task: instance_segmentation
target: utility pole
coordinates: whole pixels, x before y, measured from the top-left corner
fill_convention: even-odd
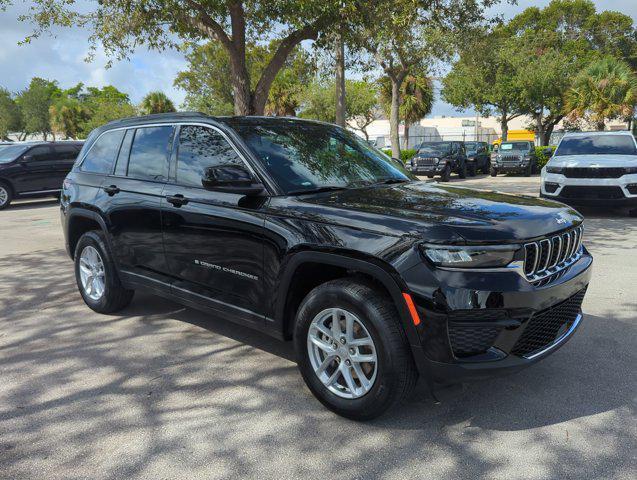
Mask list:
[[[336,113],[336,124],[342,127],[346,127],[346,116],[345,93],[345,49],[343,35],[339,34],[336,39],[336,50],[335,54],[336,63],[335,82],[336,86],[335,91]]]

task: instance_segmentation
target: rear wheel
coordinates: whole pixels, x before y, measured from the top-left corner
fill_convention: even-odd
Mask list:
[[[113,313],[127,306],[131,301],[134,295],[134,290],[125,289],[121,284],[114,264],[107,247],[102,233],[97,231],[91,231],[84,234],[78,242],[75,251],[75,272],[78,288],[86,304],[93,310],[99,313]]]
[[[10,186],[0,181],[0,210],[1,210],[9,206],[13,198],[12,190]]]
[[[490,172],[491,164],[490,166],[490,161],[486,161],[483,166],[482,169],[482,173],[487,174],[491,173]]]
[[[458,171],[459,178],[464,179],[467,177],[467,164],[464,162],[463,162],[460,167]]]
[[[340,415],[357,420],[364,420],[376,417],[411,393],[418,377],[411,353],[395,307],[383,292],[364,282],[353,278],[347,278],[328,282],[314,289],[303,301],[297,313],[295,329],[295,347],[300,371],[309,389],[325,406]]]
[[[477,173],[477,166],[478,165],[474,164],[469,167],[468,168],[468,175],[471,177],[475,177]]]

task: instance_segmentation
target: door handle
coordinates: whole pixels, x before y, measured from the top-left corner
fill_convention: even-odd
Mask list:
[[[113,185],[111,185],[109,186],[103,187],[103,190],[110,196],[112,196],[120,192],[120,190],[117,186]]]
[[[166,196],[166,200],[174,206],[177,207],[181,207],[182,205],[186,205],[189,201],[189,199],[185,197],[181,194],[175,194],[177,195],[172,195]]]

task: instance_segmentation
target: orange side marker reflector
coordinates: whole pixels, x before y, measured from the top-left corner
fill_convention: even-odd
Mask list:
[[[403,297],[409,310],[413,322],[417,327],[421,322],[421,321],[413,301],[411,297],[408,293],[402,293]]]

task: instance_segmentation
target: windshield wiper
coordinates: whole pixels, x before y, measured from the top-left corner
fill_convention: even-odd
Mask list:
[[[333,186],[323,186],[314,188],[293,190],[288,192],[287,191],[287,195],[292,195],[309,194],[326,192],[330,191],[343,190],[349,188],[345,186]]]
[[[406,179],[392,178],[388,178],[386,179],[382,179],[378,181],[371,184],[372,185],[392,184],[403,183],[407,183],[411,181],[412,180]]]

